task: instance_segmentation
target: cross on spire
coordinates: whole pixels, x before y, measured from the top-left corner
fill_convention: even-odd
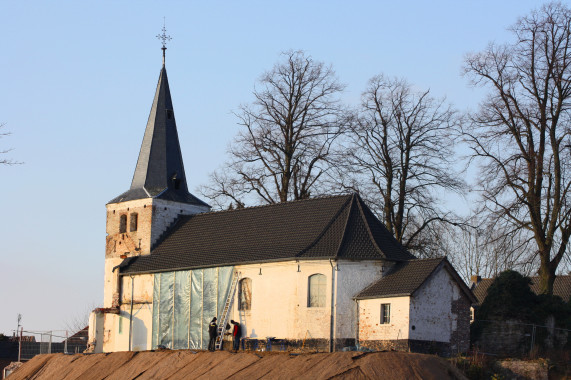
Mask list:
[[[172,37],[171,36],[166,34],[166,19],[167,18],[163,17],[163,21],[162,34],[160,34],[156,36],[162,43],[163,59],[163,65],[165,65],[165,52],[167,48],[166,47],[166,43],[172,39]]]

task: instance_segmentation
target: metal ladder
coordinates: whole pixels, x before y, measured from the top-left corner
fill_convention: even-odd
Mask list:
[[[218,321],[217,334],[215,346],[215,349],[218,350],[222,348],[223,341],[224,335],[228,321],[228,319],[232,306],[234,300],[240,277],[240,273],[236,271],[233,272],[233,277],[229,293],[225,303],[225,305],[220,316],[217,320]]]

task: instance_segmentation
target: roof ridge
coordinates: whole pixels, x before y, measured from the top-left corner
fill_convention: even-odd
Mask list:
[[[276,203],[268,204],[257,205],[227,210],[218,210],[210,211],[191,215],[187,215],[192,217],[201,216],[215,214],[227,213],[244,211],[248,210],[257,209],[268,207],[274,207],[304,202],[320,200],[338,198],[349,197],[353,194],[344,194],[340,195],[327,195],[308,198],[288,201]]]
[[[338,258],[346,236],[347,232],[347,227],[351,214],[352,207],[355,200],[355,193],[353,193],[350,202],[351,202],[350,209],[347,215],[344,226],[343,231],[342,238],[341,238],[337,249],[335,255],[336,258]]]
[[[361,204],[361,202],[357,202],[358,208],[360,212],[361,219],[362,219],[364,223],[370,239],[372,241],[373,245],[384,258],[386,258],[386,257],[385,253],[381,250],[376,241],[376,240],[373,235],[366,217],[365,217]],[[360,197],[357,198],[360,199]]]
[[[321,232],[316,238],[315,240],[310,243],[310,244],[294,256],[298,257],[302,255],[302,254],[306,252],[318,243],[325,234],[331,227],[341,214],[344,209],[346,208],[348,203],[352,201],[353,197],[352,195],[349,199],[347,199],[335,214],[329,222]],[[344,230],[343,236],[345,235],[345,231]]]

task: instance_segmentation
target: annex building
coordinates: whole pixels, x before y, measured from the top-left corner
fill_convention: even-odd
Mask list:
[[[357,344],[375,349],[388,348],[449,354],[468,350],[470,307],[475,298],[446,258],[418,260],[401,246],[357,194],[318,198],[228,211],[211,212],[209,205],[189,193],[164,60],[130,189],[107,203],[104,297],[103,305],[90,315],[89,342],[94,352],[149,350],[162,346],[172,349],[205,349],[208,345],[208,324],[215,315],[219,321],[233,319],[241,322],[245,347],[264,346],[269,338],[279,339],[282,346],[332,351]]]

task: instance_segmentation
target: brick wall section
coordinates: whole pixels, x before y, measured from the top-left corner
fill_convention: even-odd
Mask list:
[[[404,339],[398,340],[375,340],[361,341],[361,346],[376,351],[391,351],[414,352],[419,353],[434,354],[445,357],[453,356],[456,353],[451,349],[450,344],[444,342],[428,341]]]
[[[106,230],[107,234],[106,241],[106,258],[116,258],[127,252],[131,255],[150,254],[150,239],[152,227],[153,212],[152,199],[146,199],[107,205],[107,221]],[[122,215],[127,215],[127,231],[124,233],[120,233],[120,219]],[[135,212],[137,215],[137,231],[130,232],[131,217]]]
[[[452,331],[450,346],[452,350],[461,353],[467,352],[470,346],[470,302],[466,296],[462,294],[459,299],[451,301],[451,312],[457,316],[456,321],[456,329]]]
[[[107,204],[107,226],[106,257],[117,257],[128,252],[128,256],[134,256],[150,254],[153,245],[162,234],[163,234],[179,215],[189,215],[209,211],[208,207],[184,204],[175,202],[152,199],[143,199],[114,204]],[[124,233],[120,233],[120,219],[122,215],[127,215],[127,231]],[[137,213],[138,225],[136,231],[130,231],[131,219],[133,213]]]
[[[329,352],[330,344],[329,345],[330,339],[298,339],[284,339],[272,340],[271,345],[268,345],[268,339],[243,339],[240,346],[241,351],[243,349],[247,351],[264,351],[268,350],[275,351],[317,352]],[[340,351],[346,347],[355,347],[355,339],[335,339],[335,351]],[[225,342],[224,349],[228,346]]]

